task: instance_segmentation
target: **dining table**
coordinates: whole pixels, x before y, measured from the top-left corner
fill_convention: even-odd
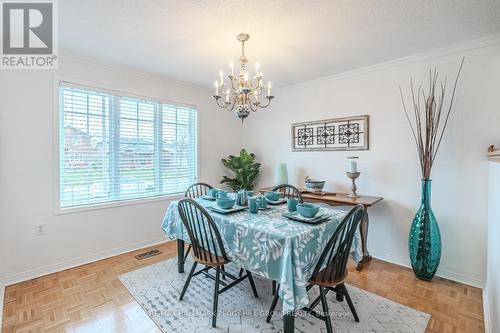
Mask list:
[[[359,225],[361,239],[362,255],[358,261],[356,269],[360,271],[369,264],[372,258],[369,252],[367,243],[368,239],[369,217],[369,209],[380,202],[385,198],[378,196],[363,195],[353,196],[347,193],[331,192],[322,191],[320,192],[314,192],[307,189],[299,189],[303,199],[305,202],[322,203],[332,206],[346,205],[351,207],[360,204],[365,207],[365,213]],[[259,192],[264,193],[268,191],[272,191],[274,187],[264,187],[259,190]]]
[[[194,199],[203,206],[212,217],[220,232],[228,258],[236,265],[260,276],[279,283],[278,293],[283,303],[283,332],[288,333],[294,332],[295,311],[301,309],[309,304],[309,299],[306,288],[318,260],[327,243],[342,220],[348,214],[348,208],[324,206],[320,206],[320,213],[325,215],[327,219],[320,223],[312,224],[295,221],[283,216],[287,211],[287,204],[271,205],[255,214],[250,213],[248,209],[230,213],[219,213],[211,210],[211,207],[216,205],[215,201],[199,198]],[[177,240],[178,264],[178,272],[183,274],[185,261],[185,243],[189,241],[189,237],[179,215],[178,208],[178,201],[172,201],[167,208],[162,225],[163,231],[172,239]],[[362,258],[361,239],[358,231],[353,242],[352,253],[353,258],[356,262]]]

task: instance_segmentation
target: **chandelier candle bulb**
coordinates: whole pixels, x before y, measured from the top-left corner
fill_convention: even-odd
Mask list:
[[[220,78],[221,86],[222,87],[224,82],[223,77],[223,73],[221,69],[219,73],[220,74]]]
[[[233,60],[232,62],[231,60],[229,65],[231,70],[231,77],[235,76],[234,75],[234,65]]]
[[[267,95],[270,96],[271,96],[271,83],[272,82],[268,81],[268,91]]]
[[[218,81],[215,81],[215,96],[219,96],[219,92]]]

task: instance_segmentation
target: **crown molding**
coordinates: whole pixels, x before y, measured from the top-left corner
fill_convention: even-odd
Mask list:
[[[175,87],[193,90],[197,90],[204,93],[211,92],[211,87],[200,85],[190,82],[175,79],[159,74],[140,70],[110,62],[102,59],[80,54],[67,49],[61,49],[60,51],[59,60],[63,62],[68,60],[90,65],[102,67],[108,70],[137,77],[143,79],[174,87]]]
[[[422,61],[438,58],[455,54],[493,46],[500,44],[500,33],[482,38],[476,39],[470,41],[449,46],[392,60],[368,66],[362,67],[352,70],[327,76],[320,78],[303,82],[282,87],[276,89],[276,94],[292,92],[297,90],[322,84],[371,73],[409,64]]]

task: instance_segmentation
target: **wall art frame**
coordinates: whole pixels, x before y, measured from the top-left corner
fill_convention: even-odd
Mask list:
[[[296,123],[291,123],[291,145],[292,151],[344,151],[369,150],[369,115],[358,116],[329,119]]]

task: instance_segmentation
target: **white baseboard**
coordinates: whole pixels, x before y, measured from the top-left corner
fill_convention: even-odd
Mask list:
[[[0,333],[1,331],[3,315],[3,309],[5,290],[5,286],[3,282],[1,280],[0,283]]]
[[[487,288],[485,288],[482,295],[483,301],[483,311],[484,317],[485,333],[493,333],[492,328],[492,315],[493,315],[490,311],[488,292]]]
[[[484,286],[484,282],[479,279],[469,276],[445,270],[441,269],[438,269],[436,276],[444,278],[461,283],[482,289]],[[408,259],[395,256],[375,251],[370,251],[372,256],[375,258],[395,264],[406,267],[411,268],[411,265]]]
[[[99,252],[91,255],[75,258],[58,263],[11,275],[2,278],[4,287],[6,286],[14,284],[50,274],[86,264],[121,254],[152,246],[169,241],[169,239],[165,236],[155,238],[138,242],[115,248]]]

